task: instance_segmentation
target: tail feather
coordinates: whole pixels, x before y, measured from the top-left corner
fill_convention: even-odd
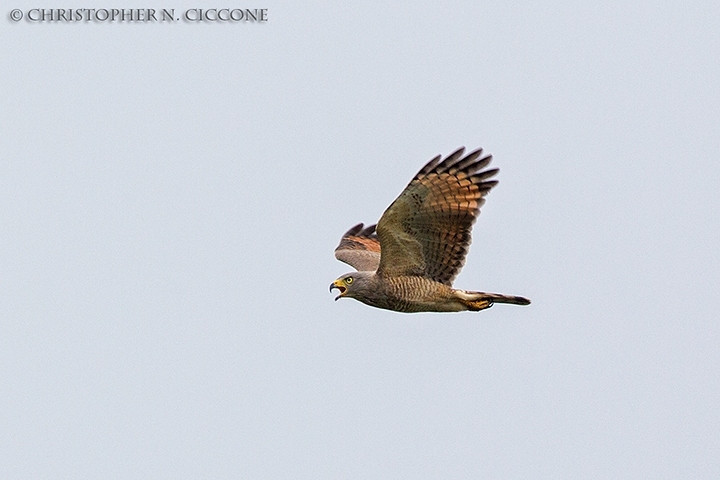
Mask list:
[[[479,311],[490,307],[495,303],[500,303],[520,305],[527,305],[531,303],[529,299],[522,297],[493,293],[479,292],[459,290],[455,290],[456,295],[467,308],[469,311]]]

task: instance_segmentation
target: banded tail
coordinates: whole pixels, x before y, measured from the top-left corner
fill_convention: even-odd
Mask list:
[[[453,290],[457,297],[466,308],[471,311],[479,311],[490,307],[495,303],[500,303],[520,305],[528,305],[532,302],[525,297],[507,295],[494,293],[479,292],[460,290]]]

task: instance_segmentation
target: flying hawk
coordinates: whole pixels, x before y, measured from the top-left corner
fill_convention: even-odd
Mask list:
[[[330,291],[337,288],[341,293],[335,298],[353,298],[371,306],[402,312],[436,312],[479,311],[490,307],[495,303],[529,305],[531,300],[517,296],[453,289],[452,283],[464,264],[471,241],[471,229],[485,200],[485,195],[499,182],[490,179],[498,173],[498,169],[485,169],[492,159],[491,154],[481,158],[482,148],[463,156],[465,148],[461,148],[442,160],[440,154],[428,162],[384,213],[377,224],[366,227],[361,223],[353,227],[344,234],[335,252],[336,258],[354,267],[358,271],[341,276],[330,285]]]

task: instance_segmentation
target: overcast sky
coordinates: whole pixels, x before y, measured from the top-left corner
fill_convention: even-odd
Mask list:
[[[9,479],[248,478],[720,478],[720,163],[720,3],[712,2],[488,2],[326,6],[323,2],[205,3],[205,7],[267,8],[268,22],[14,22],[10,13],[50,5],[20,0],[2,7],[0,42],[0,477]],[[500,183],[490,194],[474,230],[474,242],[456,287],[526,296],[534,301],[528,308],[502,304],[478,313],[408,315],[374,309],[351,300],[334,301],[328,284],[351,268],[334,260],[333,250],[342,233],[357,222],[373,223],[426,161],[463,145],[492,152]],[[63,4],[63,8],[174,8],[178,17],[198,3],[91,2]]]

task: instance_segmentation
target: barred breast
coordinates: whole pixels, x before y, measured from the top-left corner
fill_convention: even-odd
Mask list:
[[[438,312],[449,311],[460,311],[465,309],[452,293],[453,289],[446,285],[424,277],[416,276],[401,276],[382,279],[384,294],[387,300],[387,305],[382,307],[402,312],[411,312],[434,311]]]

